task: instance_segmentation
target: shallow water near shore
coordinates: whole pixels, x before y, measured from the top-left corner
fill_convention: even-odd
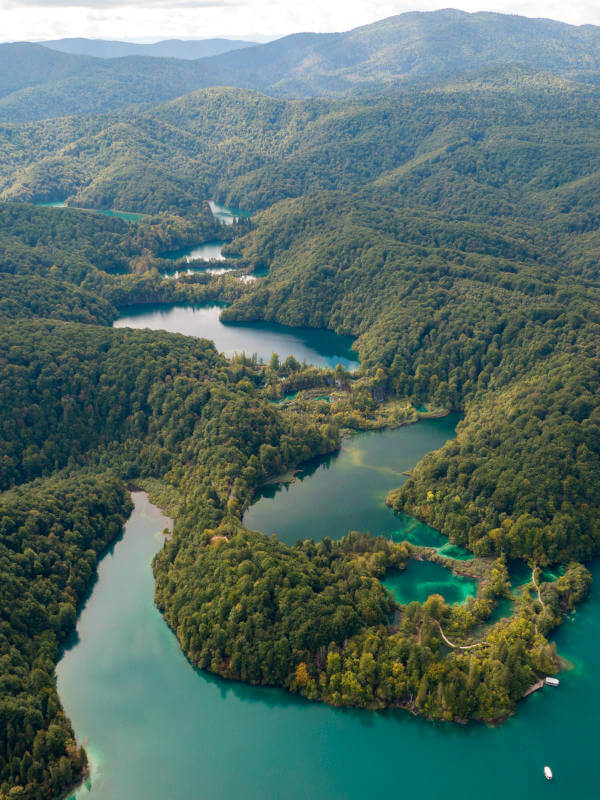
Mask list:
[[[393,595],[397,602],[401,604],[407,604],[414,601],[423,602],[432,594],[441,594],[450,605],[465,603],[468,597],[475,596],[477,589],[476,581],[452,574],[448,569],[434,562],[409,559],[404,570],[390,570],[381,582]]]
[[[77,622],[77,638],[57,666],[59,694],[80,742],[86,740],[91,762],[91,782],[70,796],[79,800],[296,800],[354,800],[398,794],[431,800],[519,797],[596,800],[596,730],[600,704],[596,675],[600,666],[600,598],[597,591],[556,634],[560,653],[575,664],[556,689],[546,687],[519,705],[517,716],[500,726],[435,724],[401,711],[375,712],[337,709],[307,701],[280,690],[245,686],[198,672],[188,662],[153,602],[154,585],[150,561],[161,546],[167,519],[139,492],[124,535],[100,563],[98,580]],[[443,549],[449,545],[441,533],[385,507],[386,492],[407,480],[403,472],[454,434],[456,416],[347,439],[339,453],[310,463],[289,486],[264,487],[244,519],[248,526],[279,535],[284,540],[343,536],[349,529],[364,530]],[[189,327],[179,319],[166,329],[214,338],[221,350],[225,340],[210,334],[204,324]],[[123,317],[117,324],[146,327],[147,306],[135,319]],[[161,328],[171,324],[161,308],[151,324]],[[556,779],[550,783],[542,776],[545,763],[552,767]],[[524,567],[514,583],[528,578]],[[468,552],[457,550],[454,557],[467,558]],[[600,581],[600,565],[593,569],[595,579]]]
[[[519,705],[517,716],[500,726],[433,724],[400,711],[378,712],[340,710],[306,701],[279,690],[255,688],[214,678],[193,669],[180,651],[175,638],[153,604],[152,556],[162,545],[161,531],[168,520],[139,492],[124,536],[100,564],[98,580],[77,624],[78,641],[64,655],[57,669],[59,693],[80,742],[87,738],[92,765],[90,788],[83,787],[70,796],[79,800],[235,800],[339,798],[353,800],[399,793],[434,800],[451,797],[503,799],[508,795],[537,800],[550,797],[589,800],[596,799],[596,731],[600,700],[596,677],[600,663],[600,597],[597,591],[558,633],[559,651],[576,664],[574,670],[561,674],[560,688],[545,688]],[[556,780],[546,783],[542,771],[545,764],[552,766]],[[600,580],[600,567],[593,570],[596,581]]]
[[[385,503],[387,494],[407,481],[406,472],[416,465],[427,453],[440,447],[453,436],[460,417],[455,413],[442,418],[422,420],[416,424],[398,428],[359,434],[344,440],[339,452],[310,461],[298,471],[292,484],[267,484],[257,492],[254,503],[244,515],[244,523],[248,528],[274,534],[289,545],[306,538],[321,539],[326,536],[336,539],[353,530],[388,536],[397,541],[408,540],[415,544],[438,548],[447,547],[449,539],[425,524],[403,514],[397,515]],[[458,552],[470,555],[459,547]]]

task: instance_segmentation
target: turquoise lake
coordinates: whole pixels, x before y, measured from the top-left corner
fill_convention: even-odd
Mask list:
[[[453,436],[459,415],[453,414],[444,418],[422,420],[417,424],[395,429],[365,433],[343,440],[341,449],[336,453],[309,462],[297,473],[293,482],[285,484],[275,483],[263,486],[256,495],[255,501],[243,518],[248,528],[274,534],[289,545],[306,538],[321,539],[326,536],[336,540],[351,530],[364,531],[376,535],[383,534],[399,541],[406,539],[416,544],[440,548],[448,545],[448,539],[437,531],[410,517],[395,514],[385,503],[387,493],[407,481],[404,471],[410,470],[427,453],[440,447]]]
[[[414,601],[423,602],[432,594],[441,594],[449,604],[465,603],[468,597],[475,596],[477,589],[477,582],[453,574],[439,564],[428,561],[417,561],[409,558],[405,570],[394,570],[389,572],[381,582],[392,594],[398,603],[407,604]]]
[[[596,677],[600,668],[600,564],[592,567],[595,580],[592,596],[554,636],[560,653],[575,665],[560,675],[560,688],[545,688],[521,703],[515,717],[498,727],[431,723],[404,712],[350,711],[313,704],[279,690],[249,687],[200,673],[189,664],[153,602],[154,583],[149,562],[162,544],[161,532],[168,521],[141,493],[134,493],[135,509],[122,536],[100,563],[98,579],[77,623],[77,635],[57,667],[59,693],[80,742],[85,742],[92,764],[91,781],[71,796],[77,800],[324,800],[357,800],[394,794],[428,800],[522,797],[531,800],[553,797],[596,800],[596,735],[600,698]],[[347,439],[338,454],[309,463],[293,484],[264,486],[244,518],[249,527],[276,533],[285,541],[343,535],[349,529],[370,531],[447,549],[448,543],[439,533],[407,517],[394,515],[383,503],[387,491],[404,481],[402,473],[453,435],[456,416]],[[172,318],[169,309],[143,309],[119,320],[117,325],[160,327],[213,338],[222,351],[229,343],[221,328],[238,328],[236,343],[256,342],[267,358],[274,349],[285,357],[280,336],[293,336],[292,347],[310,347],[297,329],[218,325],[218,307],[203,318],[190,311]],[[445,575],[417,575],[412,585],[399,583],[408,573],[394,578],[393,591],[425,591]],[[512,574],[515,588],[528,580],[527,568],[517,564]],[[550,764],[556,778],[550,783],[543,778],[543,766]],[[316,356],[324,358],[317,340],[312,340]],[[442,582],[447,589],[456,585],[452,578]],[[467,558],[468,552],[457,550],[454,557]]]
[[[499,727],[431,723],[406,713],[341,710],[308,702],[279,690],[249,687],[215,678],[192,669],[153,603],[152,555],[161,547],[166,518],[139,493],[134,494],[135,508],[122,538],[101,561],[97,582],[77,624],[77,639],[57,666],[58,688],[80,742],[85,740],[92,764],[91,781],[71,796],[80,800],[250,800],[309,800],[318,799],[353,800],[398,794],[431,800],[521,797],[530,800],[552,797],[596,800],[596,732],[600,709],[597,675],[600,667],[600,596],[597,590],[555,637],[561,654],[573,661],[576,668],[560,675],[560,688],[545,688],[521,703],[516,716]],[[541,770],[550,763],[556,780],[546,783]],[[600,580],[600,567],[593,567],[595,581]]]
[[[255,354],[267,362],[273,352],[277,352],[282,360],[291,354],[299,361],[323,367],[334,367],[339,363],[351,370],[358,366],[357,354],[351,350],[352,338],[340,336],[330,331],[321,331],[309,328],[292,328],[274,323],[223,323],[218,319],[223,306],[213,304],[206,306],[143,305],[122,309],[122,316],[114,322],[114,327],[123,327],[160,329],[213,340],[218,350],[228,355],[244,352],[249,356]]]
[[[213,201],[209,201],[209,206],[214,217],[225,224],[230,225],[237,220],[241,218],[250,218],[251,214],[249,211],[237,208],[231,208],[218,204]]]
[[[86,208],[81,208],[74,206],[66,206],[65,201],[54,201],[56,202],[40,203],[35,204],[41,207],[54,208],[70,208],[76,210],[85,211],[102,214],[108,216],[120,218],[126,221],[137,221],[142,219],[147,216],[146,214],[113,210]]]
[[[183,258],[189,265],[196,260],[215,260],[224,261],[225,257],[222,253],[222,247],[224,242],[220,240],[216,240],[164,253],[161,257],[166,259],[175,261]]]

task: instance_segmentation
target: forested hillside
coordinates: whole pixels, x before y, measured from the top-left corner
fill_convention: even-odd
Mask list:
[[[142,56],[134,56],[122,59],[100,59],[89,56],[60,53],[34,43],[0,44],[0,120],[18,122],[79,114],[104,113],[143,102],[160,102],[216,82],[200,62]]]
[[[278,200],[326,190],[356,191],[372,184],[373,192],[385,196],[391,193],[404,206],[435,207],[437,191],[444,190],[440,212],[481,217],[486,225],[511,214],[517,202],[527,218],[549,212],[568,224],[568,215],[576,212],[580,190],[590,197],[597,179],[592,166],[597,155],[598,90],[519,68],[503,69],[468,80],[447,82],[441,89],[394,93],[371,100],[335,101],[285,101],[234,89],[205,89],[143,113],[120,117],[54,120],[30,125],[0,127],[3,156],[0,165],[1,198],[19,200],[65,200],[72,205],[149,212],[194,210],[211,197],[251,210],[265,208]],[[584,198],[586,216],[593,212]],[[527,198],[514,197],[525,188]]]
[[[583,89],[518,70],[448,84],[443,92],[380,99],[364,105],[336,106],[352,136],[330,136],[334,143],[310,169],[298,142],[295,169],[281,176],[284,157],[232,179],[228,201],[261,208],[284,194],[301,196],[280,201],[254,217],[252,230],[232,246],[269,275],[247,289],[222,315],[227,319],[271,319],[293,325],[311,325],[357,335],[363,373],[371,376],[379,397],[408,397],[414,403],[465,411],[456,440],[425,459],[406,486],[388,498],[392,506],[429,522],[480,557],[521,558],[533,565],[566,564],[598,555],[600,499],[595,476],[600,468],[598,430],[597,204],[594,187],[600,163],[593,89]],[[466,659],[439,653],[435,619],[463,633],[487,615],[485,603],[473,609],[471,621],[429,603],[424,618],[405,616],[397,638],[373,630],[355,635],[342,653],[330,646],[327,655],[313,651],[297,672],[285,672],[274,662],[262,673],[237,651],[235,636],[253,629],[255,613],[273,620],[273,635],[279,638],[286,615],[275,604],[258,610],[251,599],[216,636],[210,625],[191,632],[186,623],[192,618],[209,619],[218,596],[222,618],[237,605],[231,594],[194,589],[194,579],[206,564],[201,542],[181,537],[169,563],[157,560],[159,597],[166,616],[196,663],[228,676],[275,681],[310,696],[348,705],[385,705],[391,697],[414,694],[416,709],[442,719],[461,715],[487,718],[504,715],[537,672],[549,669],[552,657],[538,634],[549,631],[567,607],[585,595],[589,579],[584,568],[575,565],[535,623],[530,608]],[[433,631],[426,662],[414,670],[410,639],[416,629]],[[326,115],[305,127],[304,145],[314,148],[312,134],[336,118],[331,105]],[[235,536],[220,553],[233,570],[242,542]],[[492,591],[501,592],[503,568],[498,561],[498,583]],[[498,666],[509,659],[513,681]],[[473,685],[467,674],[467,664],[479,677]],[[347,160],[326,160],[338,150]],[[391,143],[376,151],[374,139]]]
[[[594,82],[598,81],[600,32],[596,26],[575,27],[553,21],[482,12],[470,14],[453,8],[432,12],[408,12],[342,33],[324,34],[297,34],[283,38],[246,52],[236,52],[209,60],[211,67],[217,66],[226,78],[225,85],[246,86],[287,97],[331,95],[347,92],[371,92],[374,87],[388,87],[399,83],[471,73],[501,64],[517,64]],[[244,73],[248,74],[247,83],[241,83]]]
[[[540,124],[535,141],[531,138],[531,113],[542,98],[534,92],[515,97],[512,106],[505,105],[511,93],[477,88],[471,134],[452,146],[419,155],[350,196],[340,190],[280,203],[256,218],[256,228],[237,245],[247,258],[270,267],[269,277],[223,313],[229,319],[267,318],[296,325],[309,324],[357,335],[363,368],[377,373],[385,392],[468,411],[456,441],[425,461],[424,471],[392,500],[396,507],[418,515],[479,554],[497,551],[545,562],[591,557],[600,544],[597,484],[585,478],[598,470],[597,422],[598,320],[597,205],[591,198],[600,161],[599,140],[594,132],[596,111],[587,114],[577,94],[556,92],[537,114]],[[467,100],[460,89],[449,96],[458,111]]]
[[[450,77],[477,72],[502,65],[519,65],[584,82],[598,83],[600,74],[600,32],[596,26],[571,26],[549,20],[485,13],[469,14],[451,9],[427,13],[409,12],[343,33],[292,35],[261,46],[243,47],[216,56],[188,60],[133,54],[123,58],[96,58],[71,52],[61,53],[35,43],[0,44],[0,121],[22,122],[74,114],[107,113],[140,103],[156,103],[204,87],[234,87],[259,90],[274,96],[293,98],[375,93],[404,85],[439,82]],[[169,48],[163,55],[174,55]],[[89,46],[79,50],[90,53]]]
[[[55,667],[61,645],[72,632],[77,611],[86,596],[98,561],[106,547],[119,535],[131,507],[131,501],[121,481],[110,475],[71,474],[70,479],[50,478],[0,495],[0,650],[2,657],[0,664],[0,790],[2,796],[37,799],[62,796],[87,770],[87,757],[83,748],[76,744],[70,723],[63,713],[56,689]]]
[[[1,294],[0,453],[0,559],[0,683],[0,796],[40,799],[56,797],[81,778],[87,763],[85,753],[74,744],[72,731],[57,698],[54,671],[60,645],[73,628],[76,612],[90,587],[99,557],[116,537],[131,506],[124,482],[150,477],[167,479],[191,500],[182,517],[204,528],[239,516],[254,486],[273,472],[338,446],[336,426],[304,418],[284,416],[261,394],[262,375],[255,365],[242,359],[231,363],[218,354],[210,342],[160,332],[115,330],[107,326],[116,313],[113,307],[75,284],[76,272],[60,280],[48,276],[42,264],[30,263],[27,275],[3,274]],[[73,243],[72,258],[86,268],[85,240]],[[22,219],[54,214],[24,206]],[[90,215],[78,214],[87,223]]]
[[[237,88],[210,88],[136,110],[114,110],[130,101],[104,60],[89,73],[85,56],[73,78],[62,54],[50,52],[52,87],[16,90],[5,74],[5,107],[63,109],[62,89],[76,99],[78,116],[0,125],[0,567],[0,798],[53,799],[84,774],[86,760],[60,707],[53,674],[60,644],[70,632],[103,550],[118,536],[130,507],[126,487],[151,481],[156,491],[178,501],[174,535],[154,561],[157,603],[193,664],[229,678],[277,686],[337,705],[376,708],[401,706],[435,719],[501,719],[510,714],[529,685],[558,666],[548,634],[589,590],[586,562],[600,552],[599,280],[600,198],[599,89],[570,79],[582,52],[595,51],[596,30],[510,18],[442,12],[394,18],[352,33],[286,43],[291,73],[299,50],[315,56],[310,92],[346,91],[349,81],[377,81],[381,91],[368,97],[287,100]],[[338,542],[299,542],[294,548],[243,527],[241,518],[257,487],[268,478],[339,445],[341,432],[415,419],[421,406],[464,413],[456,438],[418,464],[407,483],[387,498],[393,507],[427,522],[476,554],[477,598],[454,607],[435,595],[424,604],[399,605],[379,583],[386,571],[433,552],[353,532]],[[243,357],[227,360],[207,341],[167,333],[109,327],[126,303],[220,301],[231,302],[222,317],[327,328],[356,337],[362,367],[354,374],[303,367],[292,359],[262,365]],[[258,278],[252,283],[206,275],[163,280],[164,252],[219,237]],[[381,81],[406,79],[402,51],[420,73],[432,44],[454,42],[453,60],[431,64],[438,74],[486,66],[478,75],[441,76],[434,86],[383,90]],[[159,58],[144,78],[154,86],[148,102],[188,90],[192,71],[217,70],[218,58],[181,67],[179,84]],[[496,602],[510,593],[509,558],[525,561],[541,593],[522,592],[511,617],[489,623]],[[229,56],[249,81],[267,81],[278,42]],[[208,210],[210,199],[256,211],[250,220],[221,227]],[[58,201],[74,206],[135,211],[147,215],[132,223],[76,208],[41,208],[25,201]],[[335,388],[336,402],[272,403],[288,391]],[[501,66],[507,49],[525,55],[524,32],[538,36],[533,68]],[[459,44],[475,31],[486,63],[467,63]],[[546,566],[563,567],[557,581],[541,581]],[[137,93],[136,58],[123,62]],[[450,646],[442,631],[475,649]],[[99,79],[107,90],[91,104]],[[386,403],[403,411],[386,417]]]

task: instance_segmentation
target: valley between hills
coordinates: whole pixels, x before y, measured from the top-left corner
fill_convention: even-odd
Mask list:
[[[332,796],[357,797],[365,791],[350,747],[373,725],[371,786],[387,792],[391,741],[425,773],[432,751],[459,788],[458,766],[470,746],[487,773],[493,749],[512,760],[533,798],[539,790],[516,739],[551,742],[577,702],[581,729],[556,760],[572,778],[578,797],[589,797],[591,771],[575,767],[600,701],[589,688],[597,646],[594,589],[600,543],[600,275],[600,169],[598,28],[499,15],[447,11],[394,17],[344,34],[304,34],[197,58],[150,54],[105,58],[28,43],[0,45],[0,676],[0,800],[192,796],[202,771],[208,796],[232,797],[244,771],[248,797],[263,797],[267,765],[255,724],[299,780],[272,775],[273,797],[324,796],[329,778],[324,763],[345,752]],[[523,697],[546,676],[560,673],[565,695]],[[311,747],[325,729],[322,765]],[[177,766],[163,779],[147,764]],[[444,787],[432,774],[427,790],[432,797]],[[503,796],[508,785],[500,779],[489,797]],[[235,750],[233,778],[222,778]]]

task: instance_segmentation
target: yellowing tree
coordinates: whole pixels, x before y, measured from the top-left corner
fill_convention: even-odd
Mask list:
[[[298,687],[304,688],[308,685],[310,678],[308,673],[307,666],[305,662],[300,662],[297,667],[295,671],[295,680]]]

